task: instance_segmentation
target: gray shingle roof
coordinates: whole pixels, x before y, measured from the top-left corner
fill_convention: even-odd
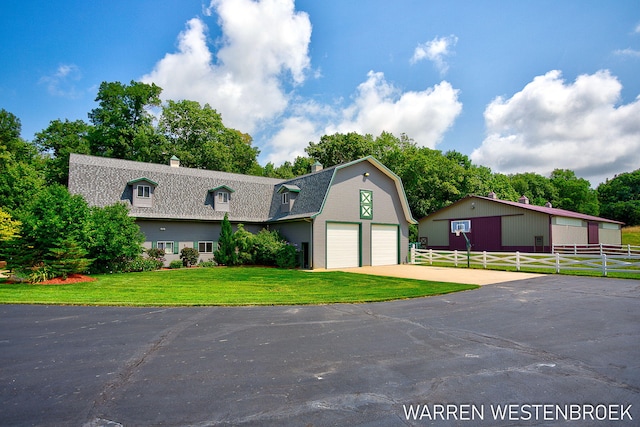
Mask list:
[[[247,222],[267,222],[271,220],[292,219],[309,217],[320,211],[334,172],[331,168],[290,180],[286,180],[206,170],[138,162],[94,156],[72,154],[70,158],[69,177],[69,191],[74,194],[81,194],[91,206],[105,206],[120,201],[128,205],[132,216],[142,218],[195,220],[221,220],[225,213],[214,209],[214,194],[209,191],[222,186],[235,190],[230,196],[229,217],[232,221]],[[132,207],[132,183],[141,179],[157,183],[153,196],[153,207]],[[280,213],[281,198],[277,191],[283,184],[300,187],[292,211],[286,213]]]

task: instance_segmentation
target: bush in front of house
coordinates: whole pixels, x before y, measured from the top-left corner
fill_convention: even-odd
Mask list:
[[[183,267],[183,262],[180,260],[175,260],[170,262],[169,267],[171,269],[179,269]]]
[[[198,265],[201,267],[206,268],[214,267],[218,265],[213,259],[210,259],[206,261],[202,260]]]
[[[194,248],[185,247],[181,250],[180,257],[182,261],[184,267],[188,267],[196,265],[198,261],[200,254],[198,250]]]
[[[276,255],[276,265],[280,268],[285,268],[289,269],[299,267],[298,256],[298,252],[296,247],[286,242],[285,243],[281,246]]]

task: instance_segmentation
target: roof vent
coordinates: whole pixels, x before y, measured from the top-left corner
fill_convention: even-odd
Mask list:
[[[180,167],[180,162],[179,158],[174,155],[170,158],[169,163],[169,165],[172,167]]]
[[[498,199],[497,198],[497,194],[495,192],[491,191],[488,195],[488,197],[494,200]]]
[[[316,161],[311,167],[311,172],[313,173],[318,172],[322,170],[323,170],[323,166],[320,162]]]
[[[545,207],[548,208],[552,208],[552,203],[548,201],[545,203]]]
[[[518,200],[519,203],[525,204],[529,204],[529,199],[524,195],[522,195]]]

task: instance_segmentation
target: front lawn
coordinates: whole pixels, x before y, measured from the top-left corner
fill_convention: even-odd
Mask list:
[[[366,275],[334,271],[328,272],[312,272],[254,267],[215,267],[157,271],[153,272],[104,275],[96,275],[98,281],[63,285],[9,284],[0,281],[0,303],[138,306],[197,306],[220,305],[278,305],[301,304],[357,303],[383,301],[437,295],[478,288],[478,286]]]

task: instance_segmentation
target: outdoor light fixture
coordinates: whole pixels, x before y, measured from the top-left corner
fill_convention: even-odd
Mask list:
[[[365,172],[364,175],[364,177],[368,177],[370,175],[369,172]]]
[[[164,231],[167,229],[164,227],[160,227],[160,231]]]

